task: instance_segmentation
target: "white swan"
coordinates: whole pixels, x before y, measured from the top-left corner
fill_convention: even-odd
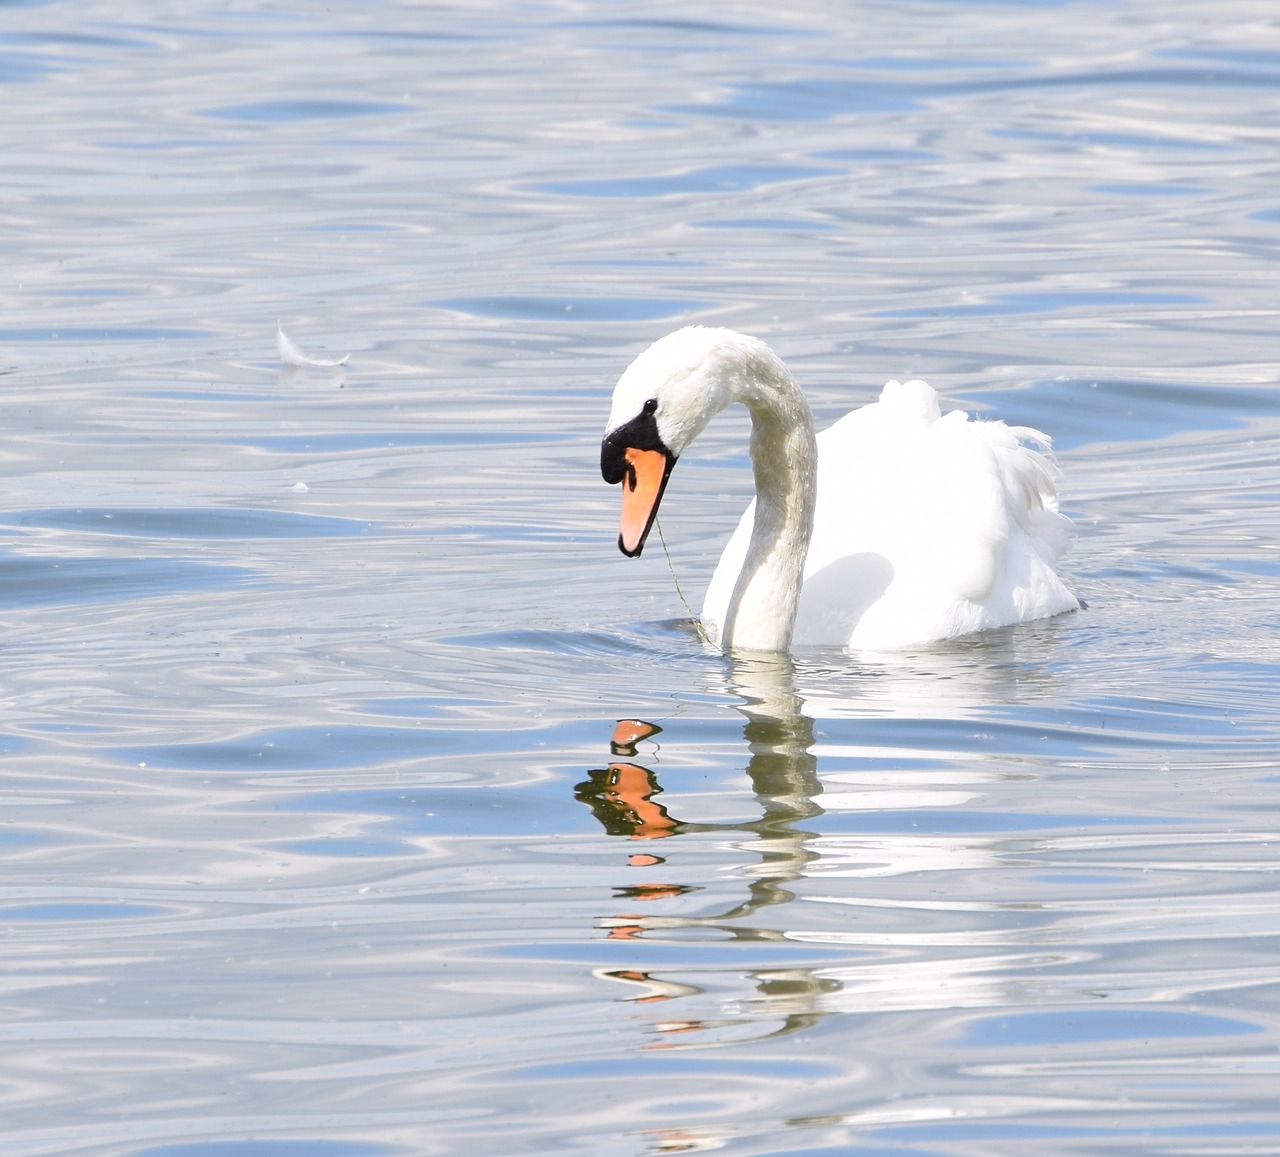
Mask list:
[[[656,341],[629,366],[616,386],[601,453],[601,473],[610,484],[624,483],[619,547],[627,556],[639,556],[676,460],[716,414],[733,402],[744,402],[753,418],[750,449],[757,494],[721,557],[706,594],[701,622],[714,643],[724,648],[782,651],[795,644],[832,644],[886,650],[1073,611],[1080,606],[1053,569],[1068,537],[1069,521],[1057,512],[1056,471],[1044,434],[994,421],[974,421],[958,410],[941,417],[936,393],[922,381],[888,382],[879,401],[853,411],[816,437],[809,407],[783,362],[761,341],[724,329],[688,327]]]

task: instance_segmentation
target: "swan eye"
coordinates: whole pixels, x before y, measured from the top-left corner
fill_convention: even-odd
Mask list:
[[[658,400],[655,398],[649,398],[644,404],[642,411],[644,415],[650,415],[657,411],[658,405]]]

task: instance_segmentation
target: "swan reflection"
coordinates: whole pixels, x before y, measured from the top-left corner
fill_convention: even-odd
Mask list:
[[[992,833],[975,807],[996,784],[1030,778],[1026,766],[990,757],[990,736],[972,728],[985,702],[1007,702],[1035,681],[1011,648],[987,643],[977,650],[930,657],[932,676],[919,663],[860,671],[855,695],[847,678],[808,664],[803,694],[790,656],[735,656],[722,688],[737,696],[754,816],[717,823],[682,815],[680,798],[663,799],[661,753],[668,736],[656,722],[619,720],[608,743],[612,762],[588,773],[575,792],[608,833],[629,841],[627,863],[637,880],[613,891],[617,906],[598,922],[608,940],[632,942],[637,952],[627,968],[601,969],[596,975],[627,986],[633,1007],[680,1000],[683,1016],[652,1021],[649,1048],[687,1048],[757,1039],[798,1031],[830,1015],[916,1008],[997,1006],[1010,973],[1027,967],[1028,954],[1003,943],[998,902],[965,894],[965,883],[988,873],[1025,841]],[[644,960],[644,948],[689,950],[678,965]],[[707,848],[734,860],[708,882]],[[713,949],[730,943],[747,949],[726,964]],[[951,817],[933,824],[921,818],[941,809]],[[690,858],[689,876],[681,879],[681,856]],[[1035,918],[1020,904],[1021,927]],[[804,905],[786,908],[802,892]],[[961,668],[982,668],[979,678]]]
[[[656,799],[663,791],[655,768],[646,764],[656,755],[660,725],[635,719],[619,720],[610,739],[610,754],[620,758],[590,773],[575,789],[576,798],[587,805],[608,833],[634,840],[656,841],[696,833],[723,833],[735,837],[734,847],[748,848],[759,860],[744,871],[749,878],[743,899],[702,915],[662,915],[631,911],[606,916],[601,922],[611,940],[634,940],[653,930],[701,929],[731,940],[782,942],[786,931],[741,923],[756,910],[790,902],[795,895],[788,887],[817,856],[810,846],[818,835],[800,825],[822,814],[813,723],[795,689],[792,661],[784,656],[764,656],[734,663],[731,685],[742,700],[738,710],[745,716],[744,735],[750,756],[745,770],[758,804],[758,819],[720,823],[682,820]],[[814,1017],[801,1006],[832,987],[831,982],[792,968],[783,971],[763,970],[750,974],[763,999],[782,997],[793,1006],[766,1035],[795,1031],[813,1022]],[[650,1004],[702,992],[699,986],[670,981],[643,969],[600,971],[601,976],[638,989],[628,1000]],[[615,897],[642,903],[672,899],[697,889],[676,883],[640,883],[615,890]],[[652,1027],[664,1038],[648,1048],[674,1047],[673,1034],[701,1034],[733,1023],[696,1018],[660,1021]],[[630,854],[627,865],[638,869],[666,864],[666,856],[647,852]],[[756,836],[749,844],[740,841],[744,832]]]

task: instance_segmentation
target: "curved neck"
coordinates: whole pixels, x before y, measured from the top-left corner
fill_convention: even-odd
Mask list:
[[[735,391],[752,415],[752,433],[750,447],[757,497],[752,535],[729,605],[721,642],[727,648],[782,652],[790,645],[813,522],[816,493],[817,449],[811,412],[800,390],[779,359],[752,359]]]

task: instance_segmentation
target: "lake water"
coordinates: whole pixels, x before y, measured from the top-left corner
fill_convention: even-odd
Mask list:
[[[1280,1153],[1280,15],[1271,0],[1068,2],[532,3],[112,4],[58,0],[0,7],[3,506],[0,792],[0,1154],[153,1157],[395,1157],[402,1154],[835,1154]],[[632,562],[615,550],[618,494],[598,477],[598,447],[614,380],[651,339],[692,320],[762,335],[790,362],[824,426],[896,377],[925,376],[952,406],[1040,427],[1055,436],[1077,539],[1063,570],[1089,607],[1074,615],[904,654],[731,659],[700,646],[659,548]],[[674,475],[662,523],[675,575],[694,606],[751,491],[742,414],[720,418]],[[277,320],[302,350],[345,367],[281,369]]]

